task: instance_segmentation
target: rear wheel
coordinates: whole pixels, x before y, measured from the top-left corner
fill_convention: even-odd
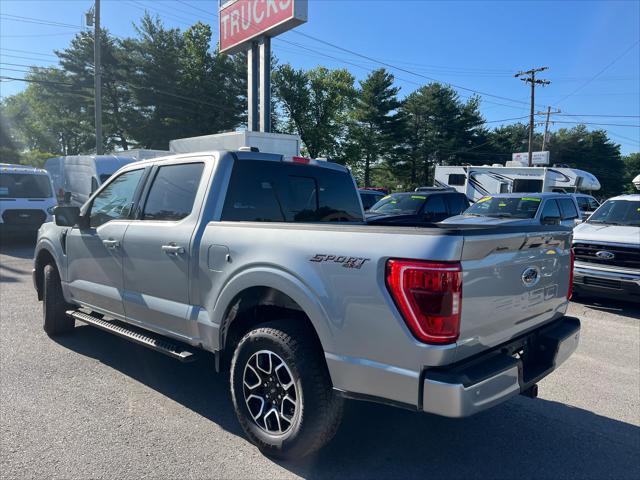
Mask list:
[[[45,265],[43,275],[43,324],[44,330],[49,336],[53,336],[71,331],[74,327],[75,321],[66,315],[66,310],[72,308],[72,305],[66,303],[64,299],[59,275],[57,269],[51,265]]]
[[[239,343],[234,354],[231,367],[231,389],[235,412],[241,425],[248,437],[267,455],[285,459],[302,457],[320,448],[334,436],[342,417],[343,399],[333,391],[322,353],[310,333],[292,321],[273,321],[247,333]]]

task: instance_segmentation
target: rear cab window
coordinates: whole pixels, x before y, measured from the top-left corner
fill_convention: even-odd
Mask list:
[[[360,201],[352,179],[348,173],[315,166],[255,160],[237,160],[234,165],[222,215],[222,221],[293,222],[362,222],[363,218]]]

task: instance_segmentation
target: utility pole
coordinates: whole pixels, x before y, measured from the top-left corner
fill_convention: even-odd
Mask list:
[[[544,151],[546,145],[548,133],[548,129],[550,121],[550,115],[553,114],[557,114],[562,112],[558,109],[557,111],[553,112],[551,112],[551,108],[552,107],[548,106],[546,114],[545,128],[544,133],[542,144],[542,151]],[[538,112],[538,114],[545,114],[542,112]]]
[[[96,155],[103,155],[102,132],[102,113],[101,84],[101,42],[100,19],[100,0],[95,0],[94,11],[94,85],[95,107],[95,124],[96,146]]]
[[[519,72],[514,75],[516,78],[527,75],[526,77],[520,79],[526,83],[531,83],[531,94],[530,117],[528,152],[528,165],[532,167],[533,144],[534,122],[535,87],[537,85],[547,85],[551,83],[550,81],[538,79],[535,78],[536,73],[549,69],[547,67],[541,67]]]

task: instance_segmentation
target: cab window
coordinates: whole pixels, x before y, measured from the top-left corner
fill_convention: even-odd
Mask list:
[[[554,200],[547,200],[544,205],[542,213],[540,219],[544,219],[548,217],[559,218],[561,217],[560,210],[556,201]]]
[[[159,168],[149,191],[142,215],[142,220],[177,221],[187,217],[192,211],[196,195],[204,167],[204,163],[192,163],[163,166]]]
[[[574,219],[580,217],[574,203],[570,198],[563,198],[558,200],[558,204],[559,203],[562,215],[562,219],[566,220],[567,219]]]
[[[443,220],[448,217],[447,209],[445,203],[444,199],[442,195],[434,195],[429,197],[424,209],[424,216],[425,220],[437,222]]]
[[[143,174],[144,170],[140,169],[121,174],[107,185],[93,200],[90,211],[90,226],[95,228],[112,220],[127,219],[130,215],[132,210],[135,194]]]

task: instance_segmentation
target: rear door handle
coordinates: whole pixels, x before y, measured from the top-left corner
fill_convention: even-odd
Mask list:
[[[169,245],[162,245],[162,247],[161,247],[164,252],[168,254],[177,256],[185,253],[185,248],[181,246],[171,244]]]
[[[102,242],[105,247],[109,249],[115,249],[119,247],[120,246],[120,242],[119,241],[110,239],[111,240],[103,240]]]

